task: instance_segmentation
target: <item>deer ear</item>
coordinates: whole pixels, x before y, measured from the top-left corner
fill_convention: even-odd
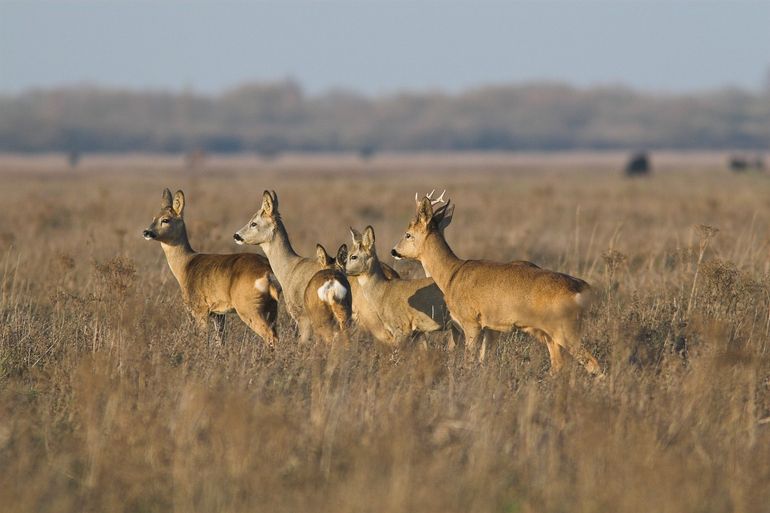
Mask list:
[[[349,228],[352,240],[356,243],[360,243],[362,239],[362,234],[353,228],[351,227]]]
[[[432,218],[433,214],[433,210],[431,202],[426,196],[419,204],[417,214],[419,221],[426,225],[429,223]]]
[[[172,195],[171,191],[167,188],[163,190],[162,197],[161,208],[163,209],[168,208],[172,206]]]
[[[173,209],[177,215],[182,216],[183,214],[185,203],[185,198],[184,194],[182,190],[178,190],[175,194],[173,200]]]
[[[436,221],[439,231],[443,232],[447,226],[451,223],[453,216],[454,208],[454,204],[447,203],[436,216]]]
[[[316,258],[318,263],[325,267],[328,263],[329,257],[325,249],[321,244],[316,244]]]
[[[375,235],[372,226],[367,226],[363,234],[362,241],[363,246],[370,249],[374,246],[375,240]]]
[[[271,215],[273,214],[275,205],[275,201],[270,191],[265,190],[263,193],[262,209],[266,214]]]
[[[346,265],[348,253],[348,249],[346,244],[342,244],[339,248],[336,257],[336,262],[338,266],[343,267]]]

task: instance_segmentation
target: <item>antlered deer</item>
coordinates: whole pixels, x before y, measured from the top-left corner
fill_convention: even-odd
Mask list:
[[[445,329],[450,321],[443,295],[432,279],[428,278],[409,280],[397,278],[387,279],[378,259],[375,247],[375,235],[372,227],[368,225],[362,234],[351,228],[353,242],[345,268],[348,275],[358,283],[358,288],[361,298],[362,324],[380,342],[396,347],[400,346],[415,333],[421,334]]]
[[[185,197],[181,190],[177,191],[173,198],[169,189],[164,189],[162,197],[161,209],[143,235],[145,239],[160,242],[169,266],[181,289],[184,302],[200,329],[206,330],[209,317],[215,325],[217,338],[221,343],[224,331],[225,321],[224,314],[233,311],[255,332],[272,346],[278,340],[274,326],[277,314],[277,301],[280,292],[267,260],[263,256],[252,254],[204,254],[194,251],[190,246],[184,220]]]
[[[448,200],[434,210],[434,202],[429,195],[421,199],[416,195],[417,212],[403,236],[391,252],[395,257],[419,260],[443,293],[452,318],[459,323],[466,336],[466,351],[474,352],[478,338],[482,338],[480,357],[483,361],[486,347],[483,338],[484,330],[504,332],[517,328],[535,336],[546,345],[549,351],[552,372],[557,372],[562,365],[561,348],[565,348],[592,374],[601,374],[601,369],[597,361],[582,345],[580,339],[580,316],[590,297],[590,287],[585,281],[565,274],[543,269],[530,262],[518,261],[503,263],[475,260],[462,260],[455,255],[445,240],[444,231],[452,219],[453,207]]]
[[[336,259],[329,256],[324,247],[318,243],[316,247],[316,260],[323,268],[314,274],[307,286],[304,293],[304,306],[312,327],[313,333],[327,344],[331,344],[337,336],[345,344],[348,340],[347,333],[352,313],[352,296],[349,283],[344,271],[344,263],[347,252],[347,246],[343,245],[339,248]]]

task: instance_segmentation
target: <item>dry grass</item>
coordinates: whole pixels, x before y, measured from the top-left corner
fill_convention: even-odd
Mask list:
[[[421,159],[415,174],[404,157],[392,166],[376,159],[364,166],[346,160],[343,170],[314,169],[311,160],[293,169],[275,162],[210,167],[210,173],[189,174],[172,162],[132,167],[130,160],[67,173],[63,161],[21,170],[17,160],[0,161],[0,318],[0,502],[4,511],[35,512],[470,511],[529,512],[761,512],[770,505],[770,287],[768,247],[770,228],[770,181],[758,176],[736,176],[705,166],[690,169],[679,160],[649,180],[627,181],[608,166],[591,167],[471,162],[463,173],[439,160]],[[586,327],[585,342],[609,370],[606,381],[593,381],[576,364],[550,379],[546,348],[518,333],[503,337],[484,366],[464,366],[459,352],[449,353],[436,337],[428,351],[389,353],[361,335],[349,350],[298,346],[284,315],[277,350],[271,353],[239,321],[229,323],[226,346],[218,347],[195,335],[159,246],[139,237],[155,212],[164,186],[184,188],[188,198],[187,219],[194,248],[210,251],[236,251],[229,238],[257,208],[264,187],[278,190],[285,222],[297,248],[309,256],[317,240],[332,249],[347,238],[347,226],[375,225],[383,257],[412,216],[414,191],[446,186],[458,207],[447,237],[460,256],[499,259],[523,258],[584,277],[601,290]],[[416,265],[398,264],[400,272],[415,272]]]

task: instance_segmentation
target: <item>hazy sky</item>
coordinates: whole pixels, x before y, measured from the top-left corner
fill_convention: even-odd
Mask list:
[[[453,91],[482,84],[554,79],[581,85],[621,83],[645,90],[676,91],[709,89],[730,85],[756,89],[763,85],[770,65],[770,2],[639,1],[497,2],[478,0],[473,2],[377,1],[316,2],[289,0],[277,2],[179,1],[161,0],[134,2],[111,0],[86,2],[25,0],[18,2],[0,1],[0,92],[15,92],[25,88],[87,82],[133,88],[191,89],[214,93],[247,81],[296,78],[312,93],[338,86],[373,93],[405,89],[438,89]]]

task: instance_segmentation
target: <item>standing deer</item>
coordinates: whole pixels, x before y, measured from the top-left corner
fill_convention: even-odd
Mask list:
[[[442,293],[431,278],[407,280],[396,278],[388,280],[378,259],[375,247],[375,235],[372,227],[368,225],[362,234],[351,228],[353,243],[345,268],[348,275],[357,281],[361,298],[362,324],[378,341],[394,347],[399,347],[415,333],[422,334],[444,329],[450,321]]]
[[[160,242],[169,266],[181,289],[184,302],[196,322],[199,329],[206,330],[209,318],[214,322],[216,339],[222,343],[225,324],[225,313],[233,311],[256,333],[272,346],[278,341],[274,325],[277,315],[277,302],[280,291],[267,261],[263,256],[252,254],[204,254],[194,251],[190,246],[184,220],[185,197],[181,190],[177,191],[173,198],[169,189],[164,189],[162,197],[161,209],[143,235],[145,239]]]
[[[358,280],[352,277],[349,281],[351,287],[353,319],[356,324],[362,326],[369,331],[371,331],[367,326],[374,326],[379,325],[380,321],[376,310],[372,308],[363,293]],[[378,262],[381,270],[386,280],[399,279],[400,275],[391,267],[384,263]],[[343,264],[345,267],[348,256]]]
[[[344,264],[348,246],[343,245],[339,248],[336,259],[330,257],[323,246],[319,244],[315,247],[317,260],[322,269],[315,273],[308,283],[304,293],[304,306],[314,334],[319,337],[327,344],[331,344],[336,336],[344,343],[348,342],[347,330],[351,319],[352,301],[350,285],[344,271]]]
[[[259,245],[265,253],[280,284],[288,313],[297,324],[302,342],[308,341],[312,330],[310,319],[304,312],[304,292],[311,278],[321,269],[321,265],[317,260],[300,256],[293,249],[278,209],[278,198],[275,191],[264,191],[262,205],[260,209],[243,228],[234,234],[233,238],[237,244]],[[356,301],[353,296],[353,308],[355,317]]]
[[[291,244],[278,209],[278,198],[275,191],[264,191],[262,205],[260,209],[243,228],[234,234],[233,238],[237,244],[259,245],[266,255],[282,289],[287,311],[298,326],[301,341],[306,343],[309,339],[312,331],[310,320],[304,311],[304,292],[310,280],[321,268],[317,260],[300,256],[296,253]]]
[[[443,293],[452,318],[460,325],[466,336],[466,352],[474,352],[478,338],[483,338],[479,359],[484,360],[486,345],[483,337],[485,330],[504,332],[517,328],[535,336],[548,347],[552,373],[558,372],[562,365],[561,348],[566,348],[593,376],[602,373],[598,362],[582,345],[580,339],[580,317],[589,300],[590,288],[585,281],[568,275],[543,269],[530,262],[518,261],[503,263],[475,260],[462,260],[455,255],[445,240],[444,230],[451,223],[454,208],[448,200],[443,202],[443,192],[439,200],[432,200],[431,195],[419,199],[415,194],[417,210],[404,235],[391,252],[394,257],[419,260]],[[443,204],[434,210],[434,203]]]

